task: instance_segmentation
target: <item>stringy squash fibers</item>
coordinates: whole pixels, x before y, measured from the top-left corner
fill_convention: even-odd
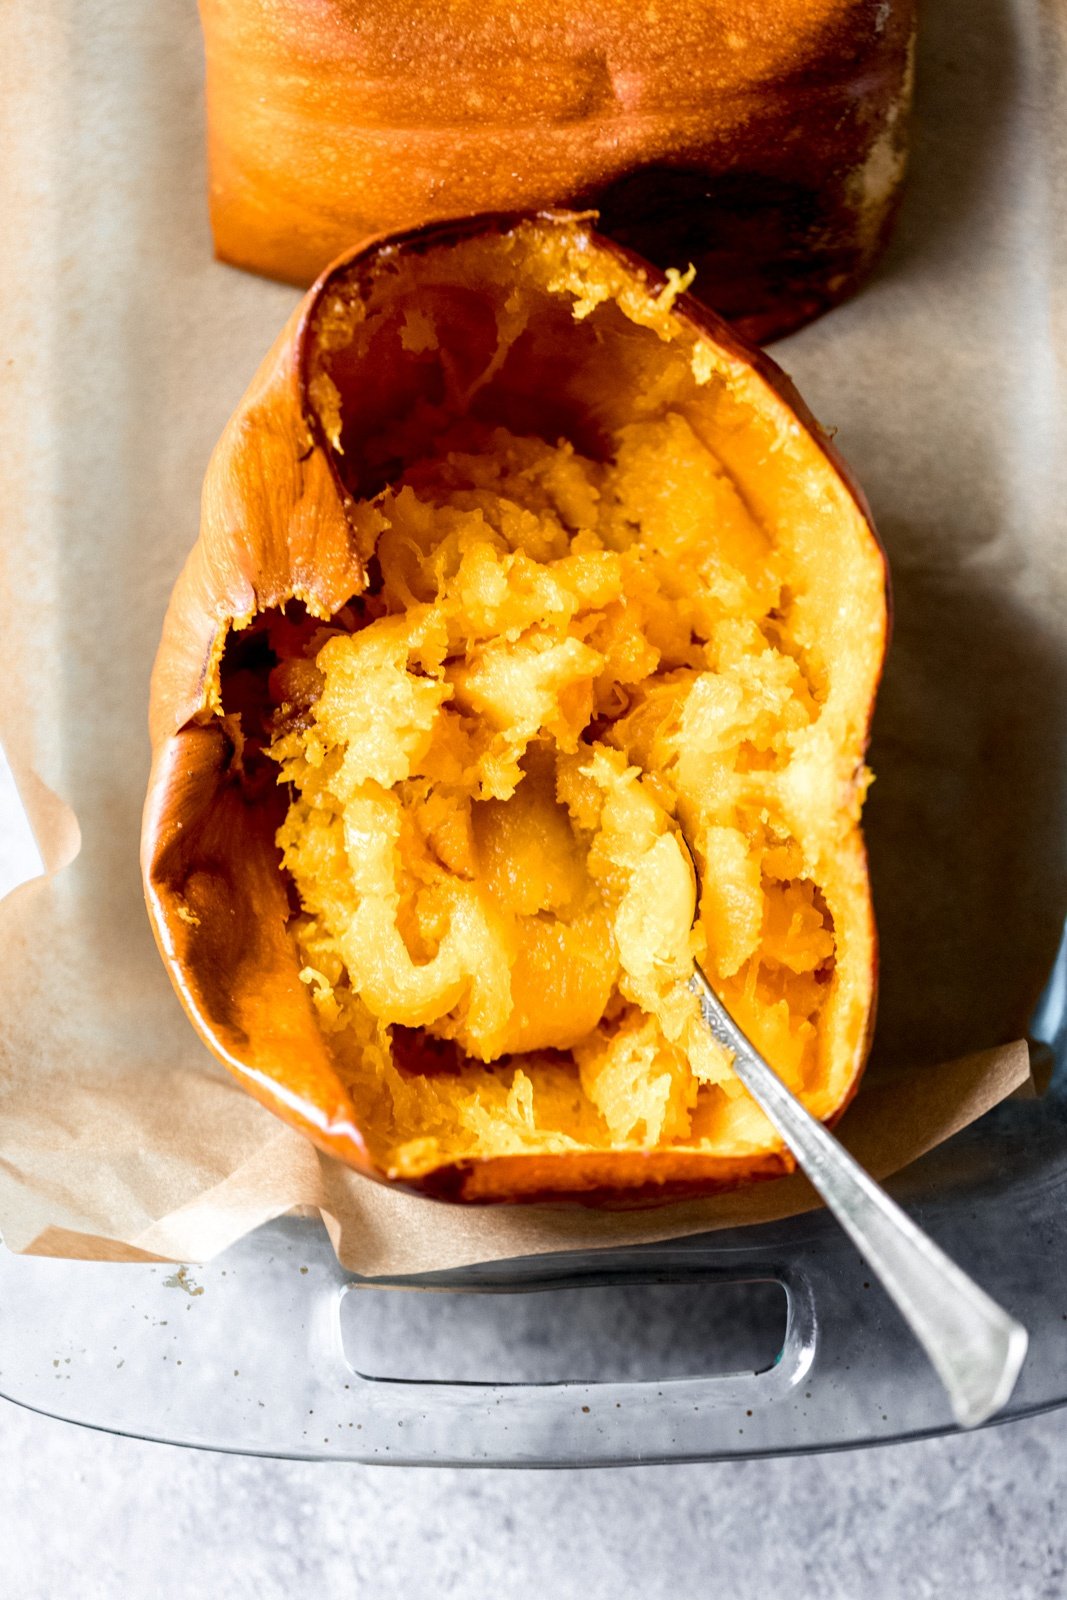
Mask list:
[[[856,893],[863,872],[856,828],[868,774],[856,761],[863,730],[835,698],[835,667],[819,624],[842,602],[842,573],[820,589],[811,560],[745,502],[708,433],[660,372],[661,403],[647,394],[636,419],[613,427],[596,455],[477,416],[451,391],[436,410],[377,447],[404,470],[355,506],[354,521],[375,577],[366,594],[289,658],[282,643],[271,689],[280,708],[271,752],[292,799],[277,840],[299,896],[301,971],[363,1117],[368,1147],[381,1168],[406,1178],[465,1156],[675,1147],[738,1154],[775,1142],[732,1073],[729,1056],[704,1030],[686,980],[699,959],[742,1028],[819,1115],[832,1112],[853,1073],[867,1022],[862,983],[843,988],[835,899]],[[393,289],[390,312],[404,351],[417,358],[437,351],[440,302]],[[312,387],[338,450],[344,450],[344,382],[325,360]],[[528,307],[501,292],[491,366],[517,345]],[[323,346],[340,350],[369,335],[339,315]],[[848,960],[871,961],[861,916]],[[693,845],[703,884],[700,903],[678,823]],[[590,315],[579,286],[571,296],[574,317]]]

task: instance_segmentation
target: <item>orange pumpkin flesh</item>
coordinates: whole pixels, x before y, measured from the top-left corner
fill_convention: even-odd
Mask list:
[[[647,266],[598,238],[578,216],[474,219],[372,244],[339,261],[299,307],[219,443],[206,477],[201,535],[172,597],[152,686],[153,765],[142,844],[147,900],[164,961],[201,1036],[252,1092],[342,1160],[378,1178],[468,1201],[578,1196],[612,1204],[706,1191],[790,1169],[791,1159],[701,1027],[685,980],[697,956],[742,1024],[818,1117],[836,1118],[855,1089],[868,1042],[874,994],[874,932],[858,817],[867,778],[861,759],[886,636],[885,567],[861,498],[783,376]],[[703,887],[698,909],[677,823],[693,841]]]
[[[597,207],[606,233],[663,265],[696,263],[700,296],[761,340],[794,327],[851,293],[867,274],[888,233],[904,168],[916,0],[703,0],[693,5],[574,0],[565,8],[547,0],[421,0],[417,6],[366,0],[199,0],[205,41],[211,215],[216,251],[222,260],[306,286],[352,239],[453,215],[560,205]]]

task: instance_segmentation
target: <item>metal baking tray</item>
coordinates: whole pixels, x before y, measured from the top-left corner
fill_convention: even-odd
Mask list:
[[[573,1465],[724,1458],[826,1449],[941,1433],[953,1424],[938,1384],[880,1289],[823,1212],[666,1245],[514,1261],[383,1283],[345,1274],[319,1225],[294,1216],[261,1229],[209,1264],[183,1269],[20,1257],[0,1250],[0,1395],[44,1413],[116,1432],[207,1448],[290,1457],[437,1464]],[[776,348],[818,414],[841,423],[840,442],[871,496],[895,574],[899,627],[874,754],[883,827],[916,828],[915,902],[931,897],[930,862],[954,840],[922,837],[915,817],[892,818],[894,744],[908,741],[909,674],[922,674],[932,604],[942,592],[953,653],[939,655],[945,718],[966,720],[995,695],[996,651],[1018,650],[1032,666],[1033,696],[1002,714],[1013,724],[985,767],[938,776],[963,812],[981,805],[983,783],[1026,792],[1018,814],[1040,833],[1047,870],[1019,879],[1017,841],[970,834],[957,903],[933,907],[915,957],[953,967],[1004,946],[1005,930],[1063,918],[1064,611],[1055,598],[1064,573],[1046,554],[1030,576],[1061,623],[1039,639],[1017,625],[1014,600],[1030,539],[1049,551],[1062,524],[1067,436],[1062,397],[1062,166],[1050,132],[1064,127],[1064,18],[1025,0],[933,0],[924,8],[914,169],[896,241],[874,284],[853,302]],[[1030,1329],[1030,1351],[1005,1419],[1067,1402],[1067,945],[1049,976],[991,963],[990,985],[1046,986],[1031,1028],[1037,1062],[1054,1070],[1043,1097],[1008,1102],[889,1184],[928,1232]],[[124,382],[115,330],[145,314],[135,251],[159,252],[169,229],[203,229],[197,183],[180,189],[190,210],[174,217],[140,183],[132,144],[126,181],[89,196],[78,159],[95,125],[143,134],[143,149],[171,138],[189,164],[203,160],[195,125],[199,51],[193,5],[144,9],[131,0],[102,0],[87,29],[66,13],[62,114],[50,119],[60,224],[68,208],[94,306],[113,313],[76,348],[103,366],[110,395]],[[157,475],[192,531],[205,425],[194,372],[163,373],[169,433]],[[988,1045],[988,1018],[954,1016],[948,992],[943,1013],[882,1037],[887,1052]],[[129,481],[122,437],[83,410],[65,413],[79,448],[110,452]],[[265,348],[291,296],[265,285],[246,348]],[[221,267],[194,307],[224,316],[237,305]],[[174,302],[158,311],[180,321],[183,261],[178,251]],[[70,496],[70,538],[88,535]],[[886,951],[907,945],[891,914]],[[884,976],[891,992],[908,974],[889,962]]]
[[[828,1216],[819,1213],[784,1223],[638,1249],[535,1258],[405,1280],[358,1280],[341,1270],[321,1227],[293,1217],[263,1228],[207,1265],[181,1268],[0,1256],[0,1394],[46,1414],[119,1433],[203,1448],[285,1457],[417,1465],[575,1466],[715,1459],[804,1452],[917,1438],[952,1430],[952,1417],[938,1381],[881,1290]],[[1067,1403],[1067,1086],[1061,1080],[1042,1101],[1011,1102],[915,1166],[891,1187],[923,1227],[1030,1329],[1029,1354],[1003,1421]],[[1067,952],[1057,976],[1060,1063],[1067,1063]]]

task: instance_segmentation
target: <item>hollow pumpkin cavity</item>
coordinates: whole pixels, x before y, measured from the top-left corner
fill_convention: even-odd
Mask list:
[[[629,262],[592,247],[586,230],[529,224],[398,254],[385,250],[336,277],[314,310],[303,377],[315,428],[333,455],[368,582],[343,612],[298,628],[275,613],[263,737],[288,803],[276,838],[297,908],[290,924],[301,975],[377,1169],[404,1180],[488,1158],[673,1150],[754,1169],[780,1143],[700,1021],[687,981],[698,959],[742,1027],[818,1117],[840,1111],[861,1069],[873,1001],[874,933],[858,819],[868,777],[861,758],[885,634],[884,567],[867,523],[812,434],[745,359],[707,337],[675,306],[678,278],[655,290]],[[591,1162],[573,1186],[604,1185],[606,1169]],[[699,897],[681,832],[691,845],[703,887]],[[516,1163],[509,1192],[524,1190]]]

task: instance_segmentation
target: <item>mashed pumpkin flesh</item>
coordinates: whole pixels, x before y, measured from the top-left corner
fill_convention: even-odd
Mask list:
[[[827,669],[793,594],[797,576],[684,415],[672,410],[616,429],[603,460],[466,417],[383,491],[355,506],[354,520],[377,569],[352,631],[321,630],[299,714],[284,702],[271,751],[292,798],[278,841],[302,908],[295,933],[320,1022],[366,1115],[367,1145],[384,1170],[406,1177],[466,1156],[665,1147],[742,1150],[774,1146],[774,1137],[703,1026],[686,983],[698,958],[738,1021],[792,1087],[818,1109],[829,1046],[820,1025],[835,978],[835,923],[818,884],[817,863],[855,828],[864,783],[813,805],[810,791]],[[702,881],[700,902],[679,826],[692,844]]]

